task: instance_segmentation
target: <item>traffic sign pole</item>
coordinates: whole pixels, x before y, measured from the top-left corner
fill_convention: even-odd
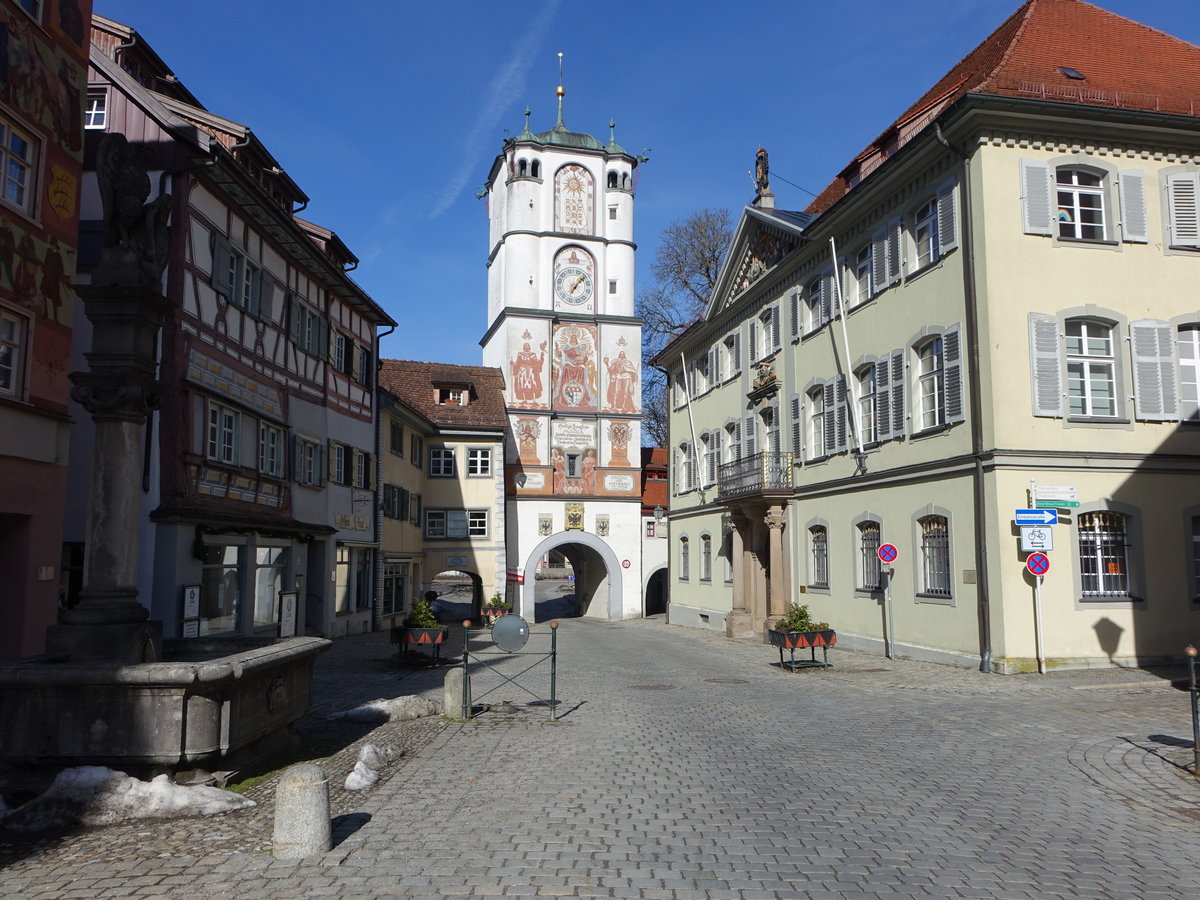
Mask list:
[[[1042,612],[1041,587],[1044,577],[1038,574],[1035,578],[1034,591],[1034,607],[1036,650],[1039,674],[1046,674],[1044,646]]]
[[[886,579],[885,603],[887,624],[885,639],[885,654],[888,659],[894,659],[894,605],[892,601],[892,581],[894,573],[894,563],[899,555],[895,546],[889,543],[880,544],[876,554],[881,561],[881,573]]]

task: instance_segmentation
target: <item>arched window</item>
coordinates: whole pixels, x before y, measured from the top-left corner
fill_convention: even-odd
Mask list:
[[[823,525],[816,525],[809,528],[811,562],[809,584],[812,588],[828,589],[829,585],[828,554],[828,528]]]
[[[610,189],[614,189],[618,187],[618,173],[614,170],[608,171],[608,186]]]
[[[920,590],[922,594],[941,597],[951,597],[950,555],[948,521],[946,517],[938,515],[930,515],[917,520],[920,527],[921,575]]]
[[[921,430],[938,427],[945,424],[945,363],[942,337],[938,337],[928,341],[918,348],[919,372],[919,420]]]
[[[1058,168],[1055,173],[1057,186],[1057,213],[1059,237],[1087,240],[1102,240],[1106,238],[1104,183],[1101,175],[1085,169],[1071,168]]]
[[[858,523],[858,527],[861,560],[859,589],[870,591],[876,591],[881,589],[881,562],[878,555],[879,548],[881,544],[881,527],[878,521],[869,520]]]
[[[535,178],[540,178],[540,161],[534,160],[531,165],[531,176]]]
[[[1125,598],[1130,595],[1130,586],[1128,557],[1127,518],[1120,513],[1106,510],[1080,514],[1077,518],[1081,585],[1083,597],[1106,597]]]
[[[527,173],[527,161],[524,159],[519,159],[517,167],[517,173],[518,177],[525,177]]]
[[[689,553],[689,542],[688,537],[684,536],[679,539],[678,557],[679,569],[678,579],[683,580],[689,580],[689,575],[690,558]]]
[[[1069,414],[1073,416],[1114,417],[1118,415],[1116,389],[1116,362],[1112,326],[1099,321],[1079,318],[1067,320],[1065,324]]]
[[[701,542],[700,581],[711,581],[712,553],[712,541],[711,536],[706,534],[701,536]]]

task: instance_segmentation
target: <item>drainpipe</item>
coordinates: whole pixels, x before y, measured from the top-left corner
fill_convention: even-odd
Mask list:
[[[989,585],[986,542],[985,488],[983,462],[983,447],[982,396],[979,330],[972,222],[970,154],[946,140],[942,132],[940,122],[935,122],[935,138],[939,143],[959,156],[963,163],[963,188],[962,241],[964,256],[963,274],[968,353],[970,427],[973,464],[973,514],[976,574],[981,652],[980,672],[991,673],[992,652]]]

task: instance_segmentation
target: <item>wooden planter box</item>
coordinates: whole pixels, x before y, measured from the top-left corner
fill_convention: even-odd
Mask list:
[[[836,633],[833,629],[819,631],[797,632],[779,632],[772,629],[767,632],[771,644],[779,648],[781,667],[786,667],[792,670],[809,667],[827,667],[831,665],[828,661],[828,648],[837,644]],[[811,649],[811,660],[796,660],[795,655],[796,649]],[[818,647],[822,648],[823,660],[817,660],[815,654]],[[790,660],[785,662],[783,653],[786,648],[789,652]]]

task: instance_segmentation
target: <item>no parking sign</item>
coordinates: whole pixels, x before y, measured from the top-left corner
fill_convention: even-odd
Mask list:
[[[877,555],[882,562],[889,563],[894,562],[897,558],[898,552],[895,546],[891,544],[883,544],[878,548]]]
[[[1026,567],[1030,573],[1036,576],[1041,576],[1046,574],[1050,567],[1050,559],[1046,554],[1038,552],[1030,554],[1026,561]]]

